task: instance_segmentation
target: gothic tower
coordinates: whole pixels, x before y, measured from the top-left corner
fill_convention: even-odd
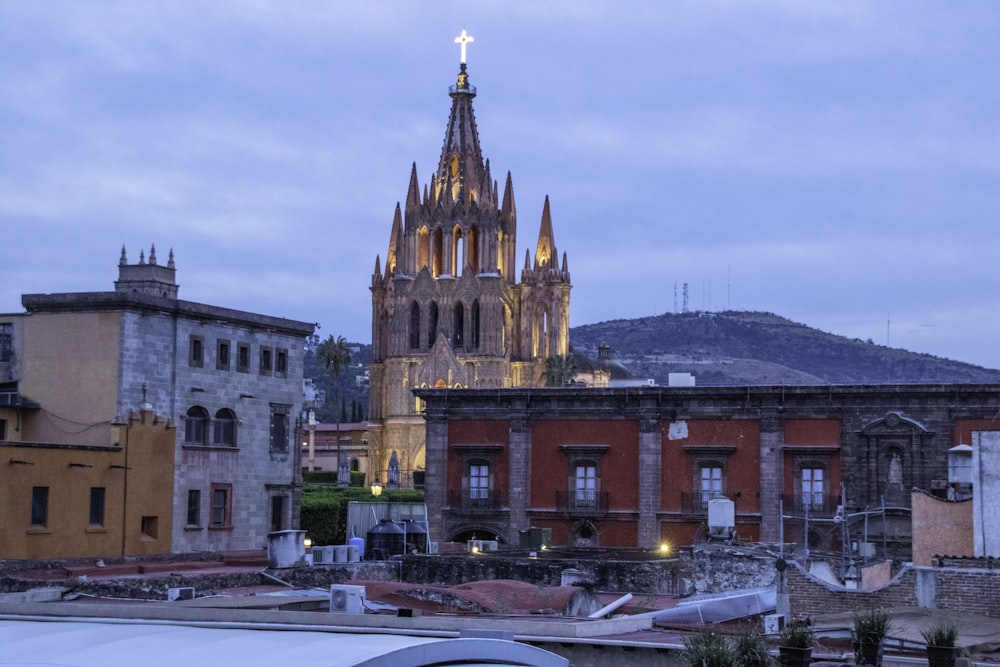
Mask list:
[[[377,256],[371,284],[373,361],[370,367],[370,446],[374,470],[384,473],[391,453],[396,451],[404,474],[424,465],[424,427],[421,408],[410,390],[420,387],[478,388],[544,385],[545,358],[568,354],[570,276],[565,253],[560,264],[555,244],[548,197],[544,203],[533,264],[528,251],[518,284],[516,264],[517,216],[511,175],[508,171],[502,193],[483,157],[473,109],[476,88],[470,84],[464,56],[465,41],[472,41],[462,33],[463,56],[456,84],[448,88],[452,103],[440,159],[429,183],[421,186],[413,163],[404,206],[396,205],[384,267]]]

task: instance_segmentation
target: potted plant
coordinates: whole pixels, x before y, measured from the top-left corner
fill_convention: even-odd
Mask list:
[[[771,666],[770,646],[765,636],[761,634],[756,626],[750,625],[737,635],[733,644],[733,650],[735,654],[734,666],[739,667],[767,667]]]
[[[802,667],[810,664],[813,642],[813,632],[808,622],[796,622],[787,625],[779,631],[779,659],[782,667]]]
[[[889,630],[891,624],[889,614],[881,609],[872,609],[852,614],[853,625],[851,632],[856,664],[877,667],[881,667],[882,661],[882,643]]]
[[[929,667],[953,667],[956,663],[957,649],[956,644],[959,632],[957,625],[949,622],[939,622],[928,628],[923,629],[921,633],[927,645],[927,652]]]
[[[705,630],[684,640],[684,648],[681,655],[684,664],[690,667],[731,667],[735,661],[734,653],[725,637],[713,631]]]

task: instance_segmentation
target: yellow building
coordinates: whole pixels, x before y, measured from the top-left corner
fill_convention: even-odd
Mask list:
[[[170,553],[170,546],[175,427],[149,410],[143,410],[109,425],[110,437],[104,445],[58,444],[9,440],[0,442],[0,496],[4,509],[4,519],[0,524],[0,559],[38,559],[121,556]]]

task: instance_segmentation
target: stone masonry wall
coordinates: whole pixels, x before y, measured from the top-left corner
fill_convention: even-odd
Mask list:
[[[862,608],[917,607],[958,611],[1000,618],[1000,606],[996,602],[1000,597],[1000,570],[984,567],[977,569],[966,567],[904,567],[886,587],[868,591],[846,589],[823,582],[810,576],[796,563],[790,563],[785,574],[792,618],[800,618],[823,613],[855,611]],[[980,559],[981,564],[986,565],[986,559]]]

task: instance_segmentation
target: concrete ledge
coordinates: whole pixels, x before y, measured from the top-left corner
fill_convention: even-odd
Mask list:
[[[0,617],[22,618],[26,616],[55,618],[106,619],[110,617],[132,620],[183,622],[191,624],[222,625],[229,623],[254,624],[276,626],[289,625],[306,626],[318,630],[362,632],[446,636],[456,636],[464,629],[486,629],[512,632],[519,637],[555,637],[578,638],[616,635],[652,629],[652,618],[639,616],[628,616],[610,619],[593,620],[558,617],[512,617],[427,615],[409,618],[377,614],[352,615],[323,612],[284,611],[236,608],[239,603],[230,606],[225,602],[239,598],[217,598],[219,605],[214,607],[194,607],[171,603],[121,604],[112,608],[88,603],[65,602],[0,604]],[[289,603],[301,603],[303,599],[289,596]]]

